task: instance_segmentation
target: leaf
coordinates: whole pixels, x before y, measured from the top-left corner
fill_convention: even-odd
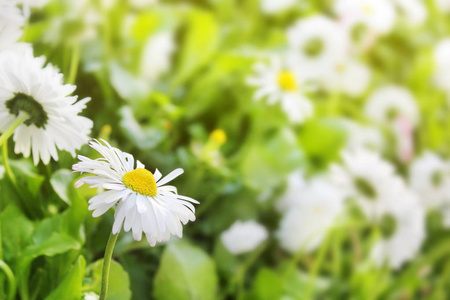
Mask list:
[[[74,264],[69,272],[55,290],[51,292],[51,294],[44,299],[49,300],[57,300],[61,299],[74,300],[79,300],[81,297],[81,292],[82,282],[85,270],[86,262],[83,256],[79,256],[77,260]]]
[[[65,202],[69,205],[71,205],[71,204],[68,193],[68,186],[71,182],[73,177],[73,175],[71,171],[66,169],[63,169],[56,171],[52,176],[50,180],[51,185],[54,190],[59,197]]]
[[[38,174],[34,172],[35,167],[27,161],[23,160],[10,160],[12,170],[17,180],[17,184],[19,188],[18,190],[24,198],[28,198],[27,192],[31,193],[32,197],[36,197],[40,190],[42,184],[44,180],[44,176]]]
[[[179,67],[176,73],[176,78],[174,79],[175,85],[178,85],[184,81],[196,71],[208,62],[219,44],[219,27],[212,14],[205,11],[195,10],[190,15],[187,23],[188,28],[181,51],[179,63]]]
[[[129,277],[127,273],[118,262],[112,260],[110,268],[109,283],[107,295],[107,300],[126,300],[131,299],[131,295]],[[101,259],[88,266],[88,277],[92,280],[88,286],[84,288],[94,292],[100,295],[103,262],[103,259]]]
[[[6,260],[9,260],[14,257],[18,256],[25,247],[30,244],[30,238],[34,230],[34,226],[33,222],[29,220],[17,206],[13,205],[9,205],[0,215],[1,221],[1,232],[4,254]]]
[[[254,299],[264,300],[281,299],[283,292],[283,284],[281,276],[270,269],[266,268],[261,268],[258,272],[254,281],[252,289],[252,292]]]
[[[215,265],[211,258],[202,249],[190,245],[184,242],[176,242],[178,243],[169,244],[162,255],[161,263],[155,278],[155,288],[154,295],[156,299],[165,300],[178,299],[176,300],[192,299],[201,300],[216,299],[217,282],[218,282]]]

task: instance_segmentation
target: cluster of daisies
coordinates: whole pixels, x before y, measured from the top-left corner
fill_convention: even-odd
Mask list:
[[[10,135],[13,139],[15,152],[26,157],[32,156],[34,164],[42,163],[49,164],[51,158],[58,161],[58,150],[65,150],[75,156],[77,150],[87,143],[102,156],[95,160],[79,155],[80,162],[73,166],[73,170],[82,173],[90,173],[94,176],[83,177],[76,183],[76,187],[86,183],[95,188],[101,188],[101,192],[89,201],[89,209],[93,211],[93,216],[98,217],[115,206],[115,220],[112,230],[113,234],[117,234],[123,226],[125,231],[132,231],[134,239],[139,240],[145,235],[150,245],[169,240],[171,235],[182,236],[182,224],[195,220],[193,203],[199,204],[196,200],[178,194],[176,187],[166,184],[183,173],[183,169],[176,169],[165,177],[156,169],[154,173],[148,171],[142,163],[134,160],[133,156],[113,147],[106,141],[90,141],[89,135],[94,123],[89,119],[80,115],[91,98],[80,99],[72,95],[76,87],[71,84],[64,84],[64,77],[55,66],[45,62],[46,57],[34,57],[32,44],[18,42],[22,35],[30,5],[28,1],[0,0],[0,118],[1,146],[7,147],[7,140]],[[1,176],[3,177],[4,169],[2,165]]]
[[[365,124],[349,119],[339,119],[337,123],[347,133],[347,142],[341,153],[340,161],[333,164],[323,173],[308,177],[301,168],[288,176],[286,192],[278,199],[276,207],[282,217],[275,234],[282,248],[293,254],[317,250],[334,228],[358,227],[354,220],[355,211],[372,227],[376,238],[367,259],[380,266],[386,264],[396,270],[419,254],[426,237],[426,215],[429,210],[434,210],[442,214],[442,225],[449,228],[450,182],[450,163],[432,151],[423,151],[419,156],[415,151],[417,143],[416,130],[420,124],[421,118],[417,99],[407,87],[396,84],[385,84],[373,88],[371,68],[363,63],[361,57],[375,47],[378,39],[390,33],[398,22],[414,27],[422,26],[427,17],[427,9],[422,1],[352,0],[335,0],[333,8],[336,19],[323,15],[313,15],[300,20],[286,31],[287,49],[280,53],[270,53],[254,66],[255,73],[247,78],[248,86],[257,87],[254,96],[255,100],[266,99],[269,105],[279,103],[292,123],[301,123],[313,115],[313,99],[315,93],[323,93],[345,95],[341,100],[351,101],[356,98],[365,98],[362,108]],[[247,222],[238,221],[221,235],[222,243],[233,253],[241,253],[253,250],[267,239],[269,234],[264,226],[252,220]],[[450,42],[448,38],[436,44],[433,54],[435,64],[434,75],[428,79],[439,89],[450,95]],[[296,1],[275,1],[263,0],[260,5],[267,14],[276,14],[295,5],[301,5]],[[444,13],[450,12],[450,1],[436,1],[436,5]],[[383,156],[388,153],[394,153],[393,157],[400,169]]]

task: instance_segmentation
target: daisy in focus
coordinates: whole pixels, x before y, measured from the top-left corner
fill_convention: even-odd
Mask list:
[[[288,116],[289,120],[294,123],[301,123],[308,118],[312,116],[313,112],[313,107],[309,99],[302,95],[301,90],[301,84],[299,79],[294,70],[286,67],[287,63],[283,63],[282,59],[278,57],[272,57],[272,58],[269,64],[257,63],[254,67],[256,74],[247,78],[247,83],[250,85],[258,88],[254,95],[254,100],[259,100],[266,97],[269,105],[272,105],[278,102],[280,102],[282,108]]]
[[[165,185],[183,173],[182,169],[176,169],[164,177],[157,169],[151,174],[140,161],[135,161],[132,155],[113,147],[105,141],[100,142],[95,140],[90,142],[90,146],[103,156],[95,160],[79,155],[80,162],[72,166],[73,170],[81,173],[85,172],[95,175],[82,178],[75,184],[75,188],[87,183],[93,188],[103,187],[106,191],[97,195],[89,200],[89,210],[93,210],[93,217],[97,217],[103,214],[111,208],[117,205],[115,212],[115,219],[112,230],[114,235],[120,232],[122,224],[126,232],[132,230],[134,240],[140,241],[144,232],[149,244],[153,246],[160,242],[168,241],[172,234],[182,238],[182,224],[195,220],[195,209],[192,203],[199,204],[196,200],[178,194],[175,186]]]
[[[57,149],[69,151],[75,157],[75,151],[88,142],[90,133],[93,123],[90,119],[78,115],[85,107],[90,98],[85,98],[77,102],[77,96],[70,96],[76,87],[69,84],[63,84],[63,76],[57,68],[48,63],[44,68],[45,57],[34,57],[32,47],[27,44],[18,44],[13,47],[0,52],[0,100],[0,132],[4,133],[17,125],[13,133],[13,139],[15,143],[15,153],[21,153],[28,158],[31,151],[36,166],[40,160],[45,164],[49,163],[51,156],[54,160],[58,160],[58,154]]]

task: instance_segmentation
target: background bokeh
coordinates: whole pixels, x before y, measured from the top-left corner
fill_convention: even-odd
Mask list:
[[[64,74],[64,82],[76,85],[79,98],[92,97],[83,115],[95,121],[91,137],[102,138],[143,162],[149,170],[160,169],[163,175],[180,166],[186,172],[174,182],[180,193],[198,200],[195,222],[184,225],[184,237],[150,247],[146,241],[134,242],[131,233],[121,233],[114,252],[109,299],[450,299],[450,0],[336,0],[332,1],[282,0],[130,0],[28,1],[18,5],[26,18],[21,41],[33,44],[34,56],[44,56]],[[18,286],[18,299],[94,299],[99,292],[101,261],[114,218],[113,210],[95,219],[87,209],[87,200],[97,192],[89,188],[73,189],[77,176],[70,171],[76,159],[61,151],[59,161],[34,166],[31,160],[13,154],[13,141],[9,141],[11,163],[19,185],[15,189],[4,172],[0,172],[1,228],[4,260],[12,267]],[[7,285],[4,274],[0,274],[0,298],[6,297]],[[93,158],[98,154],[86,145],[78,153]]]

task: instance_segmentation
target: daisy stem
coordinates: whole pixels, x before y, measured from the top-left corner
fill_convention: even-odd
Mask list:
[[[16,178],[10,166],[8,159],[8,146],[7,139],[6,141],[2,148],[2,157],[5,170],[8,175],[9,179],[10,179],[14,186],[16,186]],[[0,258],[1,260],[1,255]],[[0,240],[1,242],[1,238]]]
[[[313,299],[312,295],[314,290],[315,281],[319,272],[325,257],[326,252],[327,252],[331,236],[328,236],[323,242],[319,250],[319,252],[314,264],[311,269],[309,278],[309,282],[307,286],[306,293],[307,296],[306,299]]]
[[[16,281],[13,273],[8,265],[2,260],[0,260],[0,268],[5,274],[9,285],[8,294],[8,300],[13,300],[15,299],[16,289]]]
[[[103,263],[102,275],[101,290],[99,298],[99,300],[105,300],[106,298],[108,287],[109,278],[109,274],[112,256],[113,250],[119,234],[120,233],[114,234],[111,232],[106,246],[104,258]]]
[[[75,44],[77,45],[73,46],[71,58],[69,75],[68,82],[70,84],[74,84],[77,74],[79,64],[80,56],[80,48],[79,44]]]
[[[16,128],[29,118],[29,116],[28,114],[24,112],[20,112],[19,114],[13,123],[0,137],[0,148],[6,140],[13,134]]]

